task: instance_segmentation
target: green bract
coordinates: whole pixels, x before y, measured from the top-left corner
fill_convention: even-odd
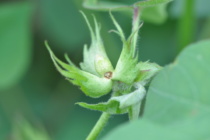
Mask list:
[[[152,78],[161,68],[160,66],[155,63],[143,62],[139,62],[139,65],[138,66],[139,72],[135,80],[135,82],[139,82],[143,84],[144,85],[145,85],[151,80],[151,76]]]
[[[116,33],[120,36],[123,43],[123,49],[121,53],[120,57],[117,63],[117,65],[113,74],[113,78],[111,79],[117,80],[123,82],[127,84],[132,84],[138,73],[138,64],[137,66],[138,60],[138,56],[137,58],[135,47],[137,46],[132,46],[135,38],[134,37],[135,34],[139,32],[135,31],[133,31],[128,39],[129,40],[126,40],[122,30],[118,23],[117,22],[112,15],[113,14],[110,14],[113,21],[118,31],[115,31],[115,33]]]
[[[84,14],[84,13],[81,12],[83,15],[86,21],[90,31],[91,35],[91,37],[92,41],[89,49],[88,50],[87,45],[84,46],[84,50],[83,54],[84,56],[84,60],[80,65],[82,69],[83,70],[99,76],[105,76],[103,75],[107,72],[112,72],[113,70],[112,64],[111,63],[108,58],[104,48],[103,42],[100,36],[100,29],[98,24],[94,16],[95,30],[95,34],[89,22]]]
[[[79,103],[78,104],[83,107],[90,109],[97,110],[110,113],[111,114],[121,114],[128,113],[132,108],[133,110],[132,112],[136,114],[131,114],[130,116],[131,120],[133,118],[137,119],[139,114],[140,108],[140,103],[141,101],[144,97],[146,93],[145,88],[142,86],[139,87],[134,91],[128,94],[123,95],[114,97],[111,97],[109,101],[105,103],[93,104]]]
[[[89,48],[85,44],[83,53],[84,57],[83,61],[80,65],[81,69],[75,66],[68,57],[66,54],[65,57],[69,64],[63,62],[56,57],[46,42],[45,44],[49,51],[54,64],[59,72],[64,76],[72,83],[80,87],[81,90],[88,96],[95,98],[100,97],[112,91],[112,96],[107,102],[95,104],[77,103],[81,106],[86,108],[100,111],[109,113],[110,114],[119,114],[128,113],[130,119],[137,119],[140,111],[140,104],[146,93],[146,91],[144,87],[156,73],[160,70],[160,66],[156,64],[147,62],[138,62],[138,57],[136,49],[137,39],[139,30],[142,25],[139,20],[138,9],[134,9],[133,26],[131,34],[126,40],[122,29],[115,19],[111,13],[110,14],[112,20],[118,31],[112,30],[112,31],[119,35],[123,43],[123,48],[115,69],[113,67],[105,51],[102,39],[100,35],[100,27],[94,16],[95,31],[93,30],[86,16],[82,13],[86,21],[89,28],[92,41]]]
[[[70,64],[70,65],[67,64],[58,59],[51,50],[46,42],[45,46],[46,45],[50,53],[52,59],[58,71],[64,76],[71,82],[76,85],[80,87],[83,92],[88,96],[96,98],[106,94],[110,92],[112,88],[112,82],[110,79],[102,78],[99,77],[90,73],[83,71],[78,68],[71,63]]]

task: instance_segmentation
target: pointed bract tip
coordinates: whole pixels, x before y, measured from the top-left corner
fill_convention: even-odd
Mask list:
[[[45,40],[44,42],[45,46],[46,46],[50,47],[49,46],[48,40]]]
[[[47,40],[44,41],[45,47],[49,50],[47,51],[51,52],[51,50]]]
[[[81,10],[78,11],[83,15],[84,15],[84,12]]]

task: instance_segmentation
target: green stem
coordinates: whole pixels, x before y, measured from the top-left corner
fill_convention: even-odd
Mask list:
[[[138,92],[140,96],[140,100],[141,98],[140,102],[135,104],[131,106],[128,113],[129,113],[129,119],[130,121],[137,120],[139,117],[142,103],[142,99],[144,99],[146,94],[146,90],[145,90],[144,86],[143,86],[140,84],[137,85],[136,83],[136,88],[138,89],[134,92]]]
[[[140,103],[142,102],[138,103],[132,106],[131,107],[129,110],[128,116],[129,114],[129,119],[130,121],[137,120],[139,117],[141,106],[142,103]]]
[[[193,42],[195,34],[195,11],[194,13],[195,5],[195,0],[184,0],[185,3],[183,11],[181,17],[179,21],[178,30],[178,38],[179,46],[178,53],[183,49],[189,44]]]
[[[133,42],[132,45],[133,47],[131,48],[134,48],[134,51],[136,48],[138,37],[139,26],[140,18],[140,14],[139,7],[134,7],[133,14],[133,24],[132,22],[133,26],[132,24],[133,28],[132,26],[132,32],[135,32],[135,34],[133,38]],[[136,51],[135,51],[134,52],[133,56],[134,56]]]
[[[99,119],[94,127],[91,131],[87,138],[85,139],[88,140],[96,140],[97,137],[105,126],[110,116],[111,115],[105,112],[103,112]]]

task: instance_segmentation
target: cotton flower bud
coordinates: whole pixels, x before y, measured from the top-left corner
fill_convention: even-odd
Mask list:
[[[113,68],[111,63],[107,57],[103,57],[103,56],[97,54],[95,58],[95,63],[94,61],[95,67],[95,68],[97,72],[99,75],[104,77],[108,79],[111,79]]]

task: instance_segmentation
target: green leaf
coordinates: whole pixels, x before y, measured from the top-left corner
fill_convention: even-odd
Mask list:
[[[206,116],[202,114],[201,114],[198,116],[199,115],[195,116],[189,117],[184,120],[169,127],[168,128],[175,130],[175,131],[185,133],[194,137],[194,139],[199,140],[204,140],[209,138],[210,136],[209,132],[210,128],[210,123],[208,114],[207,116]],[[196,131],[195,129],[196,127]]]
[[[64,76],[72,83],[75,85],[79,86],[82,91],[88,96],[95,98],[97,98],[103,95],[107,94],[111,91],[112,87],[112,81],[109,79],[104,78],[100,78],[92,74],[81,70],[74,65],[69,65],[63,62],[57,58],[51,50],[46,41],[45,44],[50,54],[54,64],[58,71]],[[70,63],[71,64],[72,64],[71,60]]]
[[[112,97],[111,98],[108,102],[95,104],[80,103],[76,103],[81,106],[89,109],[96,110],[109,113],[112,114],[120,114],[127,113],[131,107],[132,109],[133,105],[136,109],[136,106],[134,105],[138,104],[140,108],[139,102],[140,103],[142,99],[143,99],[146,92],[143,86],[142,86],[135,90],[135,91],[125,95],[120,96]],[[136,113],[137,112],[139,112],[139,107],[137,111],[135,108]],[[134,118],[138,118],[137,117],[135,116]],[[137,113],[137,115],[140,114],[138,113]]]
[[[85,0],[83,4],[84,7],[92,10],[106,11],[110,11],[110,10],[114,11],[123,10],[131,9],[131,6],[128,6],[122,3],[113,2],[105,1],[100,1],[96,3],[94,3],[88,2],[91,0]]]
[[[20,80],[27,70],[31,60],[31,27],[30,25],[31,21],[31,17],[33,9],[31,4],[29,3],[24,2],[18,3],[0,5],[0,41],[1,42],[0,49],[0,89],[9,88],[9,87],[14,85],[15,84]]]
[[[146,140],[195,140],[192,136],[179,132],[174,131],[171,129],[166,128],[152,123],[147,120],[141,119],[143,120],[138,120],[128,123],[122,125],[112,131],[106,136],[102,139],[105,140],[132,140],[137,140],[141,139]]]
[[[160,4],[164,4],[172,1],[174,0],[144,0],[146,1],[141,1],[134,4],[136,6],[144,7],[155,6]]]
[[[176,124],[176,128],[183,132],[192,134],[198,137],[198,140],[203,139],[209,139],[210,135],[208,131],[209,130],[208,126],[210,126],[210,101],[209,103],[210,95],[209,93],[210,89],[210,85],[209,87],[210,79],[209,75],[210,71],[210,41],[201,41],[201,42],[193,44],[187,47],[178,57],[174,63],[164,68],[153,80],[149,89],[148,94],[145,111],[144,117],[152,121],[152,122],[172,127]],[[192,120],[192,118],[196,121],[191,121],[191,125],[186,126],[182,127],[188,120]],[[197,128],[199,125],[199,131],[190,128]]]
[[[158,5],[153,7],[147,7],[143,8],[141,16],[141,19],[146,22],[157,24],[161,24],[165,22],[168,16],[167,11],[167,4],[160,4],[162,5]]]
[[[171,0],[147,0],[135,2],[132,4],[128,4],[121,2],[122,3],[117,2],[105,1],[96,1],[92,2],[92,0],[85,0],[83,4],[84,7],[89,9],[96,10],[108,11],[111,10],[113,11],[117,10],[115,11],[122,10],[127,10],[132,9],[133,6],[145,7],[155,6],[160,4],[164,4],[173,1]]]
[[[39,4],[39,21],[41,30],[43,37],[52,42],[59,45],[54,47],[57,47],[57,50],[68,51],[74,51],[84,44],[89,38],[89,33],[87,29],[84,21],[78,9],[82,9],[81,4],[81,2],[77,0],[61,0],[63,1],[55,0],[51,1],[47,0],[41,0]]]
[[[164,22],[167,18],[167,13],[166,9],[168,1],[169,2],[173,0],[148,0],[136,2],[133,2],[133,4],[123,3],[124,2],[119,3],[115,2],[105,1],[89,2],[92,0],[85,0],[83,4],[84,7],[89,9],[103,11],[125,11],[129,13],[133,10],[133,7],[138,6],[140,7],[141,11],[141,20],[152,23],[156,24],[160,24]],[[128,14],[129,16],[131,15],[129,14]]]
[[[39,127],[41,128],[37,128],[33,126],[27,121],[23,119],[18,119],[14,124],[13,132],[11,136],[12,138],[12,140],[14,139],[15,140],[50,140],[50,139],[47,133],[44,129],[45,128]]]

